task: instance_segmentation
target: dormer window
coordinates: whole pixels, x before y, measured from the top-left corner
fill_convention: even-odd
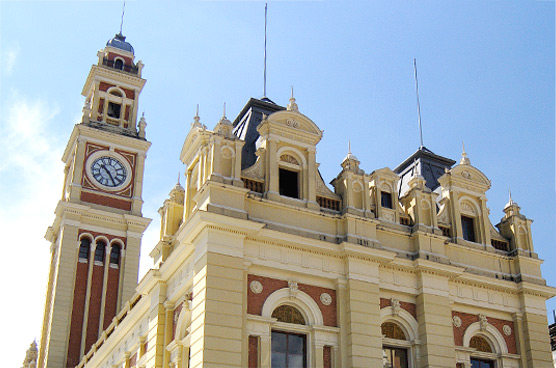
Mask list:
[[[279,194],[285,196],[295,198],[299,198],[299,173],[295,171],[289,170],[280,167],[279,172]]]
[[[472,242],[476,242],[475,229],[474,222],[474,218],[472,217],[462,215],[461,218],[462,231],[462,235],[464,240]]]
[[[392,209],[393,207],[392,198],[392,194],[388,192],[382,191],[381,192],[381,205],[383,208],[387,208]]]

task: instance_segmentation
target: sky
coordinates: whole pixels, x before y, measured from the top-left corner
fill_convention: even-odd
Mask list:
[[[420,146],[412,59],[417,58],[424,145],[437,154],[459,160],[463,143],[472,163],[493,182],[487,194],[491,223],[498,224],[510,190],[525,216],[531,217],[535,250],[544,261],[542,270],[548,284],[556,287],[555,202],[555,7],[553,1],[426,0],[420,1],[270,1],[268,5],[267,97],[285,107],[292,87],[300,110],[325,131],[316,151],[322,176],[327,183],[337,175],[351,140],[351,149],[367,173],[383,167],[394,168]],[[96,53],[120,28],[122,1],[0,1],[0,226],[5,259],[0,270],[2,299],[0,315],[4,316],[0,345],[3,366],[21,365],[30,342],[40,337],[50,253],[44,234],[54,219],[54,209],[62,193],[63,166],[60,159],[74,124],[80,121],[84,98],[80,93],[91,65],[97,61]],[[263,93],[264,1],[127,1],[122,32],[135,49],[136,58],[144,61],[143,77],[147,79],[138,107],[147,119],[147,137],[152,143],[146,159],[143,214],[153,220],[144,237],[140,274],[144,274],[152,263],[148,253],[157,242],[160,223],[157,211],[184,169],[178,156],[199,103],[201,122],[212,129],[221,116],[224,102],[231,121],[251,97],[260,98]],[[549,314],[556,308],[556,300],[547,302]]]

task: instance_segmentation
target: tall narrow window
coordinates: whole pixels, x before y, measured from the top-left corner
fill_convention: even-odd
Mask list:
[[[302,368],[307,366],[306,349],[306,337],[307,336],[279,331],[272,331],[271,340],[272,349],[271,368]]]
[[[464,240],[470,241],[472,242],[476,242],[476,239],[474,225],[474,218],[462,215],[461,217],[462,233]]]
[[[383,345],[383,368],[409,368],[409,350],[402,347],[396,347],[397,342],[394,340],[399,340],[403,341],[407,340],[405,333],[396,323],[390,322],[386,322],[381,325],[381,331],[384,338],[388,339],[388,345]]]
[[[104,242],[100,241],[96,243],[98,244],[97,245],[95,251],[95,256],[94,258],[95,262],[104,262],[105,252],[105,248],[106,246]]]
[[[89,239],[90,238],[83,237],[80,243],[79,254],[79,259],[82,260],[88,260],[89,256],[90,244],[91,243]]]
[[[123,70],[124,64],[122,59],[116,59],[114,64],[114,68],[119,70]]]
[[[299,176],[298,172],[280,168],[279,171],[279,187],[280,195],[282,195],[294,198],[299,198]]]
[[[392,198],[392,194],[388,192],[381,191],[381,205],[382,207],[392,209],[393,207]]]
[[[120,247],[117,245],[115,243],[112,247],[110,257],[110,264],[113,265],[119,265],[120,259]]]
[[[120,118],[121,110],[121,105],[113,102],[109,102],[107,108],[107,114],[108,116],[113,118],[118,119]]]

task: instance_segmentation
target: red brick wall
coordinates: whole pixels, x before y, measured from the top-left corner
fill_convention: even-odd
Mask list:
[[[323,351],[323,368],[331,368],[332,366],[331,346],[324,346]]]
[[[400,301],[400,305],[402,309],[406,310],[409,313],[416,319],[417,319],[416,309],[416,305],[413,303],[411,303]],[[391,306],[391,300],[386,298],[380,298],[380,309],[390,306]]]
[[[132,59],[129,57],[128,57],[111,52],[109,52],[107,56],[108,61],[109,60],[113,60],[117,57],[124,59],[126,65],[132,65]]]
[[[109,88],[114,87],[115,85],[107,83],[102,81],[102,82],[99,83],[99,90],[102,91],[106,92]]]
[[[93,264],[92,280],[91,285],[91,290],[89,302],[89,310],[87,328],[85,349],[86,353],[90,348],[98,339],[98,332],[100,319],[100,315],[104,270],[104,266],[98,266]],[[95,262],[92,259],[91,262]]]
[[[256,336],[249,336],[249,344],[248,363],[248,367],[251,368],[258,368],[258,337]]]
[[[248,282],[247,286],[248,294],[248,314],[261,315],[263,305],[268,296],[277,290],[288,287],[288,281],[281,280],[255,275],[248,275]],[[297,288],[301,291],[309,295],[317,304],[323,316],[323,325],[335,327],[337,326],[336,290],[309,285],[299,283]],[[261,282],[263,286],[263,290],[260,294],[256,294],[251,291],[249,285],[253,280],[257,280]],[[332,296],[332,303],[326,307],[320,300],[320,295],[325,292]]]
[[[119,269],[110,267],[109,266],[107,278],[107,287],[105,303],[103,330],[109,326],[117,312],[117,304],[119,281]]]
[[[514,325],[512,321],[501,320],[495,318],[487,317],[487,321],[500,332],[504,339],[510,354],[517,354]],[[452,311],[452,316],[456,316],[460,317],[462,321],[462,325],[458,328],[453,325],[454,337],[454,342],[456,346],[463,346],[463,337],[467,328],[472,324],[479,321],[478,315],[470,314],[456,311]],[[503,331],[503,325],[509,325],[512,330],[511,336],[506,336]]]
[[[67,367],[74,367],[79,363],[83,321],[84,317],[84,312],[86,292],[87,287],[88,269],[89,263],[82,263],[78,262],[77,264],[74,288],[73,304],[72,309],[69,341],[67,359]]]
[[[129,211],[131,210],[131,202],[128,200],[118,199],[105,196],[93,193],[86,192],[82,191],[80,199],[85,202],[97,204],[110,207],[124,210]]]

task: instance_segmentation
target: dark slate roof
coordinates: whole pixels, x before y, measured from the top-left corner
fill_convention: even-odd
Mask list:
[[[129,52],[133,53],[134,55],[134,50],[130,43],[126,42],[124,38],[127,38],[120,33],[118,33],[111,39],[106,43],[106,46],[114,47],[115,48]]]
[[[409,188],[408,183],[414,176],[419,175],[423,176],[426,181],[426,186],[433,191],[439,187],[438,178],[443,175],[446,169],[450,169],[457,161],[437,155],[425,147],[422,146],[402,163],[395,168],[394,172],[400,176],[399,191],[399,195],[402,196]]]
[[[276,104],[268,98],[264,97],[261,99],[250,98],[249,100],[233,122],[234,130],[234,134],[241,139],[245,141],[242,151],[242,170],[251,166],[255,163],[256,159],[255,153],[256,149],[256,141],[259,136],[257,129],[263,118],[263,114],[268,115],[278,111],[285,110],[285,108]]]

